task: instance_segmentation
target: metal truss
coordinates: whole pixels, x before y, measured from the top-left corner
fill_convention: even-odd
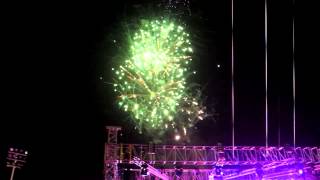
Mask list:
[[[140,159],[136,157],[135,158],[134,156],[133,161],[129,162],[132,163],[136,165],[141,168],[143,165],[143,164],[147,165],[147,168],[150,174],[160,179],[165,180],[169,180],[169,178],[166,174],[162,173],[157,169],[155,168],[151,165]]]
[[[116,179],[117,175],[117,166],[118,160],[120,157],[118,152],[117,136],[119,130],[121,130],[121,128],[119,127],[111,126],[107,126],[106,128],[108,137],[107,138],[107,142],[105,145],[104,164],[104,170],[105,180],[109,180]]]
[[[133,144],[119,144],[116,151],[121,158],[120,154],[130,154],[125,158],[119,160],[122,161],[131,160],[132,157],[137,157],[151,164],[161,165],[173,165],[177,164],[186,165],[215,165],[219,164],[228,165],[250,165],[259,163],[263,165],[272,162],[284,162],[291,159],[297,160],[303,163],[320,163],[320,147],[298,147],[294,148],[280,147],[267,147],[238,146],[234,148],[229,146],[223,147],[215,146],[187,146],[165,145],[155,145],[151,154],[149,145]]]
[[[259,179],[258,171],[259,167],[264,174],[263,177],[275,177],[286,176],[287,174],[298,175],[297,170],[292,170],[292,166],[296,165],[297,163],[304,164],[304,169],[309,172],[308,168],[315,172],[320,171],[320,147],[272,147],[250,146],[239,146],[235,147],[229,146],[224,147],[220,146],[192,146],[170,145],[155,145],[153,146],[141,144],[114,144],[106,143],[106,155],[113,154],[110,156],[106,156],[105,165],[112,164],[112,170],[107,168],[106,172],[112,172],[113,179],[121,179],[116,177],[116,165],[126,165],[134,164],[136,168],[128,167],[136,174],[136,178],[140,179],[140,167],[141,163],[147,163],[150,174],[157,179],[167,179],[171,180],[176,179],[190,179],[195,180],[210,179],[211,175],[216,179],[215,167],[219,166],[223,166],[224,175],[222,179],[235,179],[239,178],[252,179]],[[183,168],[183,173],[181,177],[176,177],[176,171],[178,167]],[[146,179],[146,176],[141,179]],[[110,157],[113,159],[108,159]]]

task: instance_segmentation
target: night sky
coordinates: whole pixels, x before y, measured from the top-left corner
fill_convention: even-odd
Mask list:
[[[26,167],[16,173],[16,180],[33,179],[63,179],[86,180],[102,179],[104,142],[106,136],[104,125],[121,125],[124,129],[121,142],[148,143],[149,139],[135,131],[133,123],[115,105],[111,86],[103,82],[110,82],[110,65],[108,52],[114,48],[112,43],[113,37],[117,37],[117,26],[139,9],[134,4],[145,4],[146,0],[134,1],[117,0],[98,4],[90,3],[60,4],[32,4],[8,5],[2,25],[2,39],[3,55],[1,63],[1,100],[2,108],[0,128],[0,179],[8,179],[11,171],[5,167],[7,151],[10,146],[25,148],[30,154]],[[215,118],[201,121],[194,132],[196,144],[215,145],[219,142],[231,146],[231,1],[193,1],[191,3],[192,18],[188,19],[195,46],[194,69],[198,71],[198,76],[192,79],[203,87],[203,92],[207,97],[207,105],[215,109],[216,113]],[[264,0],[235,0],[234,38],[235,50],[235,140],[237,145],[264,145],[265,131],[264,124],[265,114],[264,29]],[[292,91],[292,0],[269,0],[268,45],[269,141],[269,145],[278,145],[278,130],[280,126],[281,145],[292,144],[292,110],[293,106]],[[296,18],[296,96],[297,146],[320,145],[319,86],[318,64],[319,58],[319,20],[314,5],[301,0],[296,0],[295,14]]]

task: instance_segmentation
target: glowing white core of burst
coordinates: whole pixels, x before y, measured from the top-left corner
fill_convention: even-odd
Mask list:
[[[214,180],[214,175],[212,174],[209,175],[209,180]]]
[[[303,170],[301,169],[299,169],[298,172],[300,175],[303,174]]]
[[[181,135],[175,135],[175,140],[178,141],[179,141],[181,137],[179,136]]]

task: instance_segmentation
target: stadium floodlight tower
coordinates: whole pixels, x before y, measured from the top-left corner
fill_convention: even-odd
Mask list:
[[[21,169],[24,165],[26,162],[27,157],[28,155],[28,151],[22,150],[23,149],[10,148],[8,152],[7,161],[7,167],[12,168],[10,179],[11,180],[13,180],[14,175],[15,171],[15,169]]]

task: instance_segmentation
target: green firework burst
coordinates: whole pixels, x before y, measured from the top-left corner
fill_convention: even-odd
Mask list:
[[[112,68],[115,74],[114,83],[114,91],[118,94],[117,98],[119,107],[130,114],[135,121],[141,126],[143,125],[149,128],[163,128],[174,127],[180,123],[176,122],[176,116],[181,112],[191,112],[183,110],[186,99],[192,99],[188,94],[188,89],[186,79],[189,73],[189,65],[192,60],[191,55],[193,51],[191,45],[189,38],[189,34],[185,32],[184,27],[176,24],[175,22],[167,20],[146,20],[141,23],[138,29],[131,37],[127,54],[127,59],[122,59],[122,64],[116,68]],[[194,106],[198,102],[193,102]]]

